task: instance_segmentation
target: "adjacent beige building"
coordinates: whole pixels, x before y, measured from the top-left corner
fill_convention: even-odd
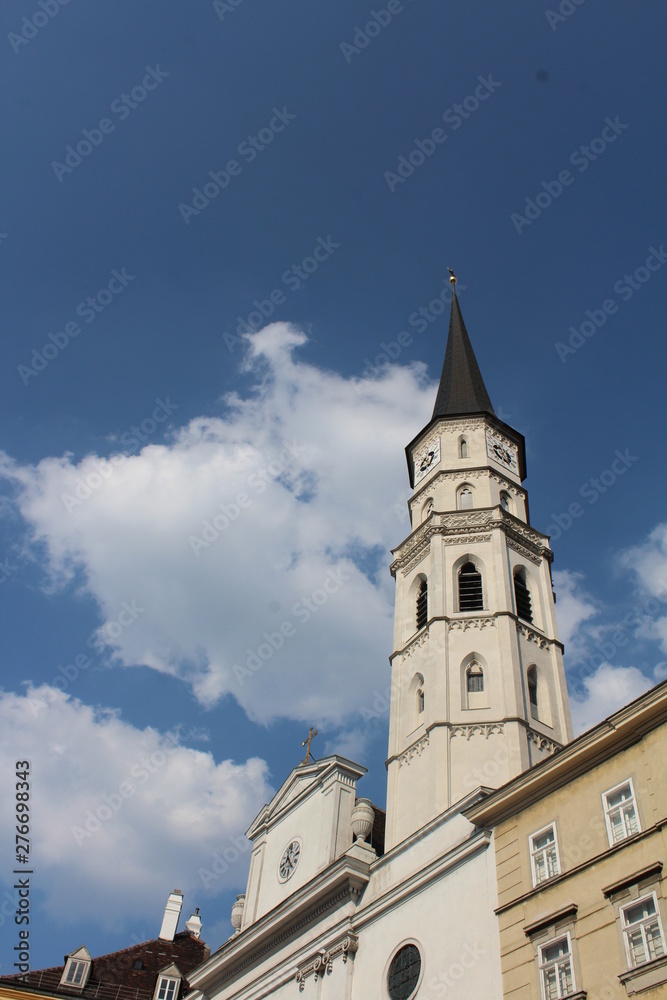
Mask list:
[[[648,1000],[667,997],[667,874],[662,866],[667,855],[667,686],[664,682],[464,812],[480,828],[493,829],[498,879],[498,915],[504,997],[510,1000],[614,1000],[636,995]]]

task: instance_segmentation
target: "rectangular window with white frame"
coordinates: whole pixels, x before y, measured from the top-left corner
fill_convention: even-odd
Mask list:
[[[556,836],[555,823],[530,836],[530,853],[533,882],[535,886],[560,874],[560,866]]]
[[[625,906],[620,909],[622,927],[628,961],[630,969],[652,961],[665,955],[665,941],[655,892]]]
[[[157,1000],[175,1000],[178,991],[179,981],[176,979],[162,976],[160,979],[157,995]]]
[[[603,793],[603,805],[609,840],[611,846],[641,831],[639,816],[632,779],[629,779],[623,783]]]
[[[82,961],[71,960],[69,963],[65,973],[64,982],[69,985],[82,986],[89,963]]]
[[[573,994],[576,990],[569,933],[539,947],[539,964],[542,995],[543,1000],[560,1000]]]

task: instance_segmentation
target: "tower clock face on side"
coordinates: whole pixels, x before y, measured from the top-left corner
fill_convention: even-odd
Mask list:
[[[292,876],[299,862],[301,853],[301,842],[295,839],[285,848],[278,867],[279,880],[284,883]]]
[[[440,444],[438,439],[421,448],[414,456],[414,466],[415,472],[414,476],[415,484],[419,483],[427,474],[427,473],[439,463],[440,459]]]
[[[514,472],[518,472],[517,450],[516,446],[507,442],[489,430],[486,431],[487,455],[494,460]]]

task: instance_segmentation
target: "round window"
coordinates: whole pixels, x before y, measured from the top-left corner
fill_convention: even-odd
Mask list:
[[[413,995],[419,981],[421,969],[421,957],[418,948],[412,944],[408,944],[399,949],[391,961],[388,973],[388,993],[391,1000],[409,1000]]]

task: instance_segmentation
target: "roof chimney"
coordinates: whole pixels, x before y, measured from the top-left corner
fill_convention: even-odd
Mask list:
[[[167,902],[159,936],[161,940],[173,941],[176,932],[183,903],[183,895],[180,889],[175,889],[170,895]]]
[[[202,927],[202,922],[199,913],[199,908],[197,907],[186,923],[186,930],[190,932],[197,940],[200,936]]]

